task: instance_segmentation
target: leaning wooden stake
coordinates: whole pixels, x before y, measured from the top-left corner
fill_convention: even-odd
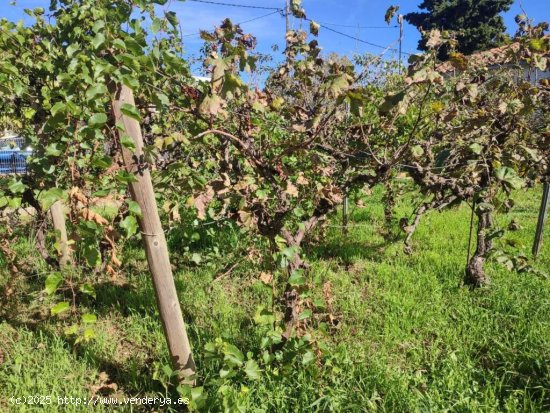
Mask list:
[[[543,239],[543,235],[546,218],[549,204],[550,200],[550,183],[545,183],[544,186],[542,199],[538,219],[535,238],[532,250],[532,253],[535,258],[537,257],[541,247]]]
[[[347,235],[348,233],[348,229],[349,209],[349,198],[346,194],[343,201],[342,218],[342,231],[343,235]]]
[[[159,216],[149,168],[144,159],[143,148],[143,140],[139,122],[132,118],[124,115],[121,109],[124,104],[135,105],[132,89],[123,85],[119,87],[112,105],[114,117],[118,125],[123,126],[123,131],[118,133],[122,136],[129,136],[134,143],[135,150],[131,150],[121,145],[124,162],[127,171],[135,175],[137,181],[130,184],[130,192],[133,200],[138,203],[141,209],[142,215],[139,221],[144,246],[152,278],[160,314],[167,342],[174,367],[184,381],[191,384],[195,373],[195,366],[178,298],[170,263],[167,244]]]
[[[50,208],[51,215],[54,229],[56,232],[57,241],[59,245],[60,255],[59,263],[62,268],[65,267],[71,263],[71,259],[66,228],[65,214],[63,210],[63,203],[60,201],[56,201]]]

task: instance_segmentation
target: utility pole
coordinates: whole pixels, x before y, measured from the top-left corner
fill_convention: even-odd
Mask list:
[[[285,41],[286,47],[288,50],[289,45],[288,36],[287,38],[289,31],[290,33],[290,0],[286,0],[285,9],[286,28],[285,35]]]
[[[402,44],[404,32],[403,23],[403,15],[399,14],[401,15],[398,15],[398,21],[400,33],[399,38],[399,71],[401,74],[402,68]]]
[[[290,0],[286,0],[285,12],[286,24],[286,32],[287,34],[290,30]]]

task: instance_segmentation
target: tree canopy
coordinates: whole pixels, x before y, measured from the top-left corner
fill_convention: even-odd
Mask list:
[[[425,12],[414,12],[404,15],[406,21],[415,26],[424,33],[435,29],[455,31],[457,35],[456,51],[466,54],[471,54],[475,52],[489,49],[497,46],[502,42],[506,28],[500,13],[509,9],[514,0],[424,0],[418,7]],[[419,42],[419,50],[427,50],[427,38],[424,34]],[[444,59],[448,57],[449,47],[441,49],[439,57]]]

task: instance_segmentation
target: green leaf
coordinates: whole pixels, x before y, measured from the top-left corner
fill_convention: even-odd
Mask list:
[[[66,198],[66,192],[59,188],[51,188],[41,192],[38,198],[38,200],[43,210],[46,211],[56,202]]]
[[[85,329],[83,333],[83,337],[84,341],[89,341],[95,338],[96,337],[96,333],[95,330],[89,327]]]
[[[225,343],[224,350],[224,361],[231,367],[239,367],[243,364],[244,360],[244,356],[242,352],[235,346],[229,343]]]
[[[139,121],[141,117],[139,112],[135,106],[128,103],[123,103],[121,106],[121,112],[125,115]]]
[[[13,209],[18,209],[21,205],[22,201],[21,197],[15,197],[9,199],[8,206],[9,207]]]
[[[315,361],[315,357],[314,353],[310,350],[308,350],[303,356],[302,360],[302,364],[304,365],[308,365]]]
[[[306,283],[304,275],[303,276],[303,271],[299,270],[295,270],[289,278],[288,283],[293,286],[301,286],[305,284]]]
[[[120,182],[127,184],[137,182],[137,179],[135,175],[125,170],[121,170],[116,174],[116,179]]]
[[[168,106],[170,105],[170,101],[168,97],[163,93],[160,93],[160,92],[156,94],[156,97],[158,101],[161,105]]]
[[[96,292],[94,288],[91,284],[87,283],[84,283],[80,288],[80,292],[81,292],[94,298],[96,298]]]
[[[19,74],[17,67],[6,61],[2,61],[4,62],[0,62],[0,72],[15,76],[18,76]]]
[[[276,318],[274,314],[268,310],[263,306],[259,306],[256,310],[254,317],[254,322],[259,325],[272,325],[274,321],[275,323]]]
[[[57,143],[53,143],[49,145],[46,148],[45,154],[48,156],[58,157],[62,152],[61,150],[57,148]]]
[[[170,22],[174,29],[177,29],[179,24],[179,22],[175,12],[171,11],[165,12],[165,14],[166,19]]]
[[[96,84],[88,89],[86,92],[86,99],[88,100],[92,100],[98,96],[107,94],[108,91],[106,86],[103,84]]]
[[[116,39],[114,40],[113,41],[113,46],[118,49],[123,51],[126,50],[126,46],[125,42],[121,39]]]
[[[524,182],[517,174],[515,170],[509,167],[501,167],[495,171],[495,177],[502,182],[514,189],[518,189],[523,188]]]
[[[58,102],[51,108],[50,113],[51,111],[52,116],[56,116],[59,113],[66,113],[67,107],[65,103],[63,102]]]
[[[136,219],[134,215],[129,215],[120,223],[120,227],[124,229],[127,237],[131,237],[132,235],[136,234],[138,228],[138,224]]]
[[[140,207],[138,203],[132,200],[127,200],[126,203],[128,204],[128,208],[129,212],[139,217],[143,216],[142,215],[142,212]]]
[[[251,359],[246,362],[244,368],[245,374],[252,380],[256,380],[260,379],[261,375],[261,371],[257,362],[256,361]]]
[[[481,154],[483,147],[478,143],[472,143],[469,147],[472,152],[478,155]]]
[[[98,49],[105,41],[105,36],[101,33],[97,33],[95,37],[93,38],[91,43],[94,49]]]
[[[98,33],[99,31],[105,27],[105,21],[101,20],[98,20],[93,24],[92,29],[94,33]]]
[[[97,321],[97,316],[94,314],[87,313],[82,315],[82,322],[85,324],[95,324]]]
[[[26,185],[21,182],[23,181],[13,179],[8,186],[9,190],[13,193],[15,194],[24,192],[26,188]]]
[[[193,253],[191,257],[191,261],[197,265],[199,265],[201,263],[202,259],[201,255],[197,253]]]
[[[112,164],[112,160],[110,156],[106,155],[102,155],[98,156],[95,156],[92,160],[92,165],[103,169],[109,168]]]
[[[57,315],[69,310],[70,306],[69,302],[59,302],[51,308],[51,314],[53,315]]]
[[[72,57],[76,51],[80,50],[80,46],[78,43],[74,43],[74,44],[69,45],[66,50],[68,57]]]
[[[92,245],[94,244],[88,242],[84,244],[83,250],[83,254],[87,262],[91,267],[95,267],[101,264],[101,254],[99,250],[96,245]]]
[[[311,318],[312,314],[312,311],[309,309],[305,309],[299,316],[299,320],[303,320],[306,319]]]
[[[420,158],[423,154],[424,156],[424,149],[419,145],[415,145],[411,147],[411,152],[414,158]]]
[[[195,387],[191,388],[190,392],[191,396],[191,399],[194,400],[200,399],[203,396],[204,388],[201,386],[197,387]],[[161,0],[156,0],[159,1]]]
[[[127,75],[123,75],[121,78],[123,84],[127,86],[131,89],[135,91],[136,90],[139,88],[139,81],[135,78],[133,76]]]
[[[48,295],[50,295],[54,293],[63,279],[62,275],[58,272],[57,272],[50,274],[47,278],[45,282],[45,290]]]
[[[157,18],[153,18],[153,19],[150,26],[151,32],[153,35],[157,33],[161,30],[162,25],[162,21],[161,20]]]
[[[126,135],[124,135],[120,138],[120,142],[122,146],[132,151],[133,151],[137,148],[133,139]]]
[[[90,117],[88,121],[88,125],[93,128],[99,128],[105,125],[108,119],[106,114],[104,113],[95,113]]]

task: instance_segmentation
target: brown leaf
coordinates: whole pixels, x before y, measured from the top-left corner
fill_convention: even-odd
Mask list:
[[[206,190],[200,194],[196,197],[192,199],[192,203],[197,210],[197,217],[203,221],[206,217],[206,209],[208,205],[214,197],[214,191],[211,186],[207,186]]]
[[[109,224],[109,222],[99,214],[93,211],[88,208],[84,208],[80,210],[80,213],[83,219],[97,223],[98,225],[105,226]]]
[[[240,223],[245,226],[251,228],[253,228],[255,224],[255,220],[254,215],[250,212],[242,210],[241,209],[238,213]]]
[[[442,44],[443,40],[441,31],[436,29],[437,30],[432,30],[429,34],[428,41],[427,39],[426,46],[429,48],[436,48]]]
[[[300,173],[296,181],[297,184],[300,185],[308,185],[309,183],[308,179],[304,177],[303,173]]]
[[[298,189],[298,188],[289,181],[287,183],[287,187],[285,191],[287,194],[293,197],[298,197],[299,194]]]
[[[260,281],[267,285],[270,285],[273,279],[273,275],[271,273],[261,272],[260,277]]]

